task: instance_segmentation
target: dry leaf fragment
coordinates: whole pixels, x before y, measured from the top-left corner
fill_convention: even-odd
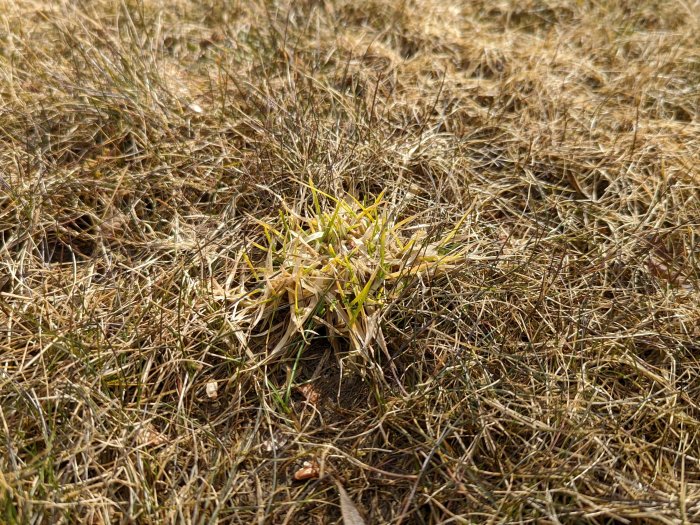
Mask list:
[[[317,405],[320,397],[319,393],[310,382],[306,384],[297,387],[298,391],[303,395],[306,400],[313,405]]]
[[[296,481],[306,481],[310,479],[317,479],[320,474],[319,465],[315,462],[304,461],[302,468],[299,469],[294,473],[293,478]]]
[[[217,399],[218,395],[218,385],[216,381],[211,381],[206,384],[206,392],[207,396],[211,399]]]
[[[341,512],[344,525],[365,525],[365,522],[357,508],[340,483],[336,481],[336,483],[340,497]]]
[[[145,423],[141,428],[138,437],[141,444],[149,446],[157,446],[165,444],[168,442],[168,438],[164,434],[160,432],[150,423]]]
[[[275,451],[279,450],[286,445],[287,439],[282,436],[276,435],[278,436],[273,436],[269,439],[264,441],[262,445],[263,450],[269,453]]]

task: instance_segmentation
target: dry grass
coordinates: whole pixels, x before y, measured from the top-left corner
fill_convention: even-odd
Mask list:
[[[369,523],[700,523],[700,4],[697,0],[589,1],[560,0],[480,1],[395,0],[264,2],[3,0],[0,11],[0,521],[6,523],[338,523],[340,482]],[[320,468],[319,478],[294,483],[293,474],[306,462]]]

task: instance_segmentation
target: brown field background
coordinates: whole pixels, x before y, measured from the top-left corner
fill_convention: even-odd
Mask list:
[[[357,523],[352,508],[368,523],[700,523],[700,3],[696,0],[350,1],[0,1],[0,523]]]

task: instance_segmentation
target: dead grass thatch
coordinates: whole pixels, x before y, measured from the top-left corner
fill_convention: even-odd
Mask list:
[[[361,514],[368,523],[688,523],[700,521],[700,6],[697,0],[599,1],[552,0],[441,2],[434,0],[294,1],[99,0],[87,2],[0,1],[0,438],[0,523],[338,523]]]

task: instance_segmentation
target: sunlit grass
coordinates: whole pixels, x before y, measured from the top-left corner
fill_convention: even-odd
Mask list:
[[[380,193],[373,201],[363,203],[349,195],[336,197],[320,192],[311,183],[312,205],[298,213],[283,202],[277,219],[273,224],[257,221],[264,234],[265,244],[256,246],[265,254],[263,266],[247,261],[253,278],[250,285],[252,289],[237,301],[235,320],[247,322],[251,334],[263,327],[271,349],[263,364],[284,354],[296,337],[307,341],[307,333],[313,338],[323,326],[330,333],[329,340],[336,349],[347,347],[343,361],[358,371],[373,370],[382,373],[376,362],[379,352],[389,357],[382,326],[390,308],[421,273],[436,277],[465,261],[464,247],[446,248],[455,231],[438,240],[430,241],[421,225],[411,227],[417,217],[397,218],[401,208],[391,206]],[[280,322],[278,312],[282,312],[286,319]]]
[[[292,1],[96,0],[91,2],[18,0],[0,2],[0,523],[282,523],[341,523],[349,500],[369,523],[700,523],[700,174],[699,167],[700,10],[692,1],[596,2],[553,0],[441,2],[433,0]]]

